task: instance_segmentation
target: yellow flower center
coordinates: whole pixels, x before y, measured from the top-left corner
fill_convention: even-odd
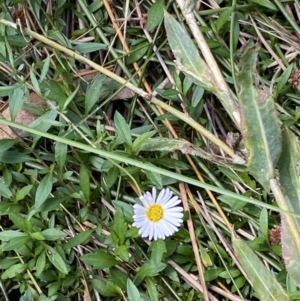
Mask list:
[[[152,222],[156,222],[162,219],[163,217],[164,212],[162,206],[158,204],[154,204],[150,205],[146,212],[146,215],[148,219]]]

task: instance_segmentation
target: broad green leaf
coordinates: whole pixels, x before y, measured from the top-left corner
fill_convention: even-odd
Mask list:
[[[127,225],[122,211],[120,209],[116,211],[113,222],[110,228],[111,228],[112,234],[116,241],[114,242],[118,245],[123,245],[125,240],[125,235],[127,231]]]
[[[163,185],[162,178],[160,174],[152,171],[146,170],[145,173],[146,175],[148,180],[150,180],[152,185],[157,187],[161,189]]]
[[[1,139],[0,149],[0,153],[6,151],[12,147],[16,142],[16,140],[12,139]]]
[[[262,6],[270,9],[275,10],[277,9],[275,5],[269,0],[250,0],[250,2],[255,3]]]
[[[40,86],[35,74],[31,68],[30,71],[30,76],[31,82],[34,88],[34,89],[38,95],[42,95],[41,94]]]
[[[60,171],[62,171],[66,160],[67,155],[68,145],[60,142],[56,142],[55,147],[55,161],[56,161]]]
[[[137,285],[141,283],[145,277],[150,277],[157,276],[159,273],[160,272],[165,269],[167,265],[161,262],[157,265],[156,265],[152,259],[147,261],[139,268],[139,269],[134,279],[135,284]]]
[[[35,203],[34,208],[37,209],[44,203],[49,196],[50,192],[52,191],[53,181],[53,176],[52,172],[49,172],[40,182],[37,189],[35,197]]]
[[[55,228],[49,228],[47,229],[42,231],[41,233],[46,240],[55,241],[56,241],[60,239],[65,237],[66,235],[66,233],[62,231]]]
[[[159,301],[159,295],[157,291],[156,284],[152,279],[153,278],[147,277],[146,276],[145,281],[146,285],[148,293],[149,293],[149,297],[151,298],[151,301]]]
[[[1,180],[0,183],[0,196],[2,196],[6,198],[8,198],[12,197],[12,193],[9,188],[4,182],[3,184]]]
[[[264,236],[265,236],[267,239],[269,230],[268,223],[268,214],[269,214],[266,208],[263,208],[260,215],[259,219],[260,229]]]
[[[44,270],[46,263],[46,256],[45,251],[42,251],[38,257],[36,263],[36,271],[37,275],[40,275]]]
[[[128,222],[132,223],[133,222],[133,218],[134,213],[132,205],[126,203],[121,201],[115,200],[117,201],[112,201],[113,204],[116,209],[121,211],[124,216]]]
[[[162,21],[164,13],[164,0],[156,0],[155,3],[153,3],[148,13],[147,20],[147,28],[150,32],[151,31],[157,26],[158,26],[161,21]]]
[[[299,170],[300,157],[299,150],[299,145],[296,136],[288,129],[284,129],[282,133],[283,139],[283,147],[281,156],[278,163],[278,170],[279,178],[282,190],[289,209],[291,211],[298,214],[300,213],[300,193]],[[297,286],[300,287],[300,276],[299,272],[300,268],[300,255],[296,247],[291,230],[287,222],[286,218],[282,213],[281,224],[282,256],[285,262],[287,271]],[[298,218],[293,218],[299,231],[300,229],[300,221]],[[298,236],[299,232],[294,235]]]
[[[6,270],[1,274],[1,278],[2,280],[6,279],[13,278],[22,273],[27,269],[27,264],[19,263],[12,266]]]
[[[37,212],[44,212],[53,210],[57,209],[62,202],[68,199],[67,197],[63,198],[50,198],[46,199],[46,201],[38,208],[34,208],[34,211]]]
[[[19,261],[19,259],[18,258],[6,257],[0,260],[0,269],[7,269]]]
[[[43,244],[46,250],[46,253],[48,258],[53,265],[60,271],[64,274],[68,274],[68,273],[70,269],[67,265],[64,260],[61,256],[57,251],[57,250],[49,246],[50,245]]]
[[[290,65],[289,65],[287,69],[281,74],[281,76],[276,79],[277,84],[274,90],[275,97],[277,97],[280,93],[282,89],[287,83],[290,77],[292,71],[294,67],[292,64]]]
[[[68,240],[68,242],[63,245],[63,249],[70,249],[77,246],[82,244],[86,242],[90,237],[94,230],[95,229],[90,229],[83,232],[81,232],[74,237]]]
[[[115,252],[114,252],[116,256],[120,257],[123,261],[128,262],[129,262],[130,258],[128,248],[129,250],[129,246],[127,245],[122,245],[120,246],[116,248],[115,247]]]
[[[264,188],[269,192],[269,180],[275,177],[275,167],[281,152],[281,144],[280,129],[277,118],[275,105],[268,87],[255,88],[256,60],[257,56],[256,49],[253,47],[248,49],[241,59],[241,69],[238,75],[238,83],[240,90],[238,97],[240,102],[240,109],[242,116],[242,129],[245,145],[249,152],[248,165],[249,171]]]
[[[81,164],[80,169],[79,177],[80,183],[80,187],[87,201],[89,201],[90,195],[90,175],[89,170],[86,166],[85,164]]]
[[[136,154],[138,154],[139,151],[143,144],[154,135],[156,134],[156,131],[149,131],[151,132],[147,132],[137,137],[134,141],[132,145],[132,152]]]
[[[76,42],[77,45],[74,48],[77,52],[82,53],[88,53],[100,50],[107,50],[108,46],[106,44],[98,43],[92,43],[86,42],[82,43]]]
[[[116,132],[120,140],[125,143],[129,146],[133,145],[132,144],[131,136],[130,132],[130,128],[128,124],[126,122],[123,116],[117,111],[116,112],[114,116],[114,121],[116,128]]]
[[[219,32],[221,28],[222,28],[229,18],[232,13],[235,9],[235,6],[231,6],[231,7],[226,8],[220,15],[218,19],[217,18],[217,22],[216,26],[217,32]]]
[[[18,151],[13,150],[11,151],[7,151],[0,153],[0,162],[5,163],[11,164],[28,162],[33,160],[30,156]]]
[[[183,29],[179,22],[176,21],[174,17],[169,14],[165,11],[164,14],[164,21],[167,34],[168,41],[176,60],[177,67],[188,77],[207,90],[217,92],[217,90],[213,84],[212,73],[209,68],[206,64],[203,59],[201,59],[197,49],[193,42],[190,38],[188,33]]]
[[[95,104],[99,99],[101,95],[103,92],[103,83],[106,77],[105,75],[101,74],[100,74],[88,85],[85,98],[85,116],[87,116],[90,112]]]
[[[48,55],[44,62],[44,64],[42,68],[41,73],[39,80],[40,83],[43,82],[43,81],[48,73],[50,65],[51,57],[52,56]]]
[[[19,87],[18,87],[11,92],[9,96],[9,108],[12,122],[13,120],[14,122],[17,115],[21,109],[25,101],[23,88]]]
[[[29,236],[26,236],[22,237],[17,237],[10,240],[10,241],[3,245],[2,250],[5,251],[16,250],[22,247],[26,244],[29,239]]]
[[[129,300],[141,300],[141,297],[139,292],[137,288],[133,282],[128,278],[127,283],[127,295]]]
[[[21,232],[14,230],[6,230],[1,232],[0,233],[0,240],[4,241],[8,241],[14,238],[28,236],[28,234],[26,233]]]
[[[150,246],[151,254],[151,258],[156,266],[157,265],[162,261],[162,260],[164,253],[166,253],[167,252],[166,245],[165,241],[161,239],[159,239],[154,241],[153,241]]]
[[[17,190],[16,195],[16,200],[17,202],[24,199],[28,193],[29,193],[33,186],[34,185],[28,185],[23,187],[19,190]]]
[[[120,296],[121,294],[121,290],[111,281],[104,278],[95,278],[91,280],[93,287],[102,295],[105,297],[111,297]],[[131,299],[134,300],[138,300],[136,299]]]
[[[282,252],[282,256],[284,260],[286,269],[291,278],[294,282],[297,287],[300,287],[300,255],[297,249],[291,234],[289,226],[286,219],[286,216],[282,214],[281,217],[281,238]]]
[[[119,168],[117,166],[113,166],[108,170],[106,178],[106,184],[108,188],[111,188],[116,182],[119,176],[120,172],[119,173]]]
[[[258,300],[271,301],[291,301],[290,297],[287,294],[277,280],[272,272],[269,271],[262,263],[255,253],[251,249],[242,239],[236,238],[233,232],[232,239],[233,247],[238,259],[251,281],[254,290],[258,296]]]
[[[33,223],[32,221],[25,218],[16,213],[12,212],[9,213],[9,218],[18,229],[23,231],[24,232],[32,232],[33,227]]]
[[[133,48],[132,47],[130,55],[127,61],[127,64],[130,64],[136,62],[145,55],[148,50],[149,46],[149,44],[148,42],[144,42],[137,45]]]
[[[127,281],[128,277],[126,274],[119,270],[115,268],[110,268],[110,274],[113,281],[119,287],[124,291],[126,290]],[[1,261],[0,263],[0,268],[1,266]]]
[[[97,250],[96,252],[92,253],[86,254],[80,257],[80,260],[87,264],[92,265],[94,269],[99,269],[108,268],[113,266],[117,264],[118,262],[113,255],[111,255],[106,252],[101,250]]]
[[[297,141],[297,137],[288,129],[284,129],[282,132],[282,152],[278,162],[278,171],[280,184],[287,203],[290,211],[300,214],[300,186],[299,171],[300,160],[299,145]],[[295,219],[299,232],[300,230],[300,219]]]

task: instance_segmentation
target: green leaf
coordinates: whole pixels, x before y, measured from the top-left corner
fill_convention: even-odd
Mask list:
[[[36,271],[37,275],[40,275],[44,270],[46,263],[46,256],[45,251],[42,251],[38,257],[36,263]]]
[[[235,237],[235,235],[233,232],[232,239],[233,247],[237,256],[245,271],[250,279],[252,283],[253,288],[257,295],[259,300],[270,301],[292,301],[289,297],[275,277],[273,273],[266,269],[266,268],[262,263],[257,256],[243,240]]]
[[[119,176],[120,172],[119,173],[119,168],[116,166],[112,166],[108,171],[107,173],[106,182],[107,187],[110,188],[115,184]]]
[[[292,64],[288,66],[281,75],[281,76],[276,79],[277,84],[274,92],[276,96],[277,97],[280,93],[283,87],[287,84],[288,80],[290,77],[292,71],[294,67]]]
[[[0,153],[0,162],[5,163],[11,164],[28,162],[33,160],[31,157],[25,154],[18,151],[7,151]]]
[[[88,85],[86,93],[85,102],[85,116],[87,116],[90,112],[95,104],[99,99],[101,95],[103,92],[103,83],[106,77],[104,74],[100,74],[96,77],[95,77],[93,81]]]
[[[159,273],[160,272],[165,269],[167,265],[163,263],[160,262],[157,266],[152,259],[147,261],[139,268],[139,269],[134,279],[135,284],[137,285],[141,283],[145,277],[153,277],[158,275]]]
[[[38,186],[35,197],[35,203],[34,208],[35,210],[42,206],[44,202],[45,202],[49,195],[52,190],[53,182],[53,176],[52,172],[49,172],[41,181],[39,185]]]
[[[216,27],[217,31],[218,32],[219,32],[221,28],[222,28],[229,18],[232,13],[235,9],[235,6],[231,6],[231,7],[226,8],[220,15],[217,21]]]
[[[79,177],[80,183],[80,187],[87,201],[89,201],[90,197],[90,175],[89,170],[86,166],[85,164],[81,164],[80,169]]]
[[[150,32],[151,31],[157,26],[158,26],[161,21],[162,21],[164,13],[164,0],[156,0],[156,2],[152,4],[152,5],[148,13],[147,20],[147,28]]]
[[[68,199],[67,197],[63,198],[48,198],[39,208],[33,209],[36,212],[44,212],[53,210],[57,209],[58,206],[64,201]]]
[[[119,201],[115,200],[117,201],[112,201],[113,204],[116,209],[122,212],[123,215],[129,223],[131,223],[133,222],[133,218],[134,213],[132,205],[126,203],[121,201]]]
[[[124,216],[121,210],[120,209],[116,211],[113,222],[111,226],[111,229],[115,237],[117,238],[115,243],[118,245],[123,245],[125,240],[125,235],[127,231],[127,224],[126,224]]]
[[[291,278],[294,282],[296,286],[300,287],[300,276],[299,272],[300,268],[300,255],[297,249],[290,231],[290,229],[286,219],[286,216],[282,214],[281,217],[281,238],[282,252],[282,256],[284,260],[286,269]]]
[[[130,64],[136,62],[145,55],[145,54],[148,50],[149,46],[149,43],[148,42],[144,42],[139,44],[138,45],[131,49],[131,52],[129,57],[127,61],[127,64]]]
[[[33,224],[31,220],[29,220],[24,217],[20,216],[20,215],[13,212],[10,212],[9,214],[9,218],[18,229],[23,231],[26,232],[31,232],[33,228]]]
[[[299,171],[300,160],[299,145],[296,136],[288,129],[284,129],[282,132],[282,152],[278,162],[278,171],[280,184],[287,203],[290,211],[300,215],[300,190]],[[300,219],[295,219],[299,232],[300,230]]]
[[[23,88],[19,87],[18,87],[11,92],[9,96],[9,108],[12,122],[13,120],[14,122],[17,115],[21,109],[25,101]]]
[[[129,300],[141,300],[141,297],[139,292],[137,288],[133,282],[128,278],[127,283],[127,295]]]
[[[257,53],[254,47],[248,49],[241,59],[241,69],[238,75],[238,82],[240,89],[239,95],[240,109],[242,116],[242,129],[245,145],[250,154],[248,160],[248,167],[249,171],[264,188],[269,192],[269,180],[275,177],[275,167],[281,152],[281,144],[280,129],[277,118],[275,105],[268,88],[264,87],[260,88],[254,88],[256,69],[255,71]]]
[[[3,245],[2,250],[5,251],[16,250],[22,247],[26,244],[29,239],[29,236],[26,236],[22,237],[17,237],[12,239],[7,243]]]
[[[46,240],[55,241],[62,238],[66,237],[66,233],[62,231],[55,228],[49,228],[47,229],[42,231],[41,233]]]
[[[159,239],[154,241],[153,241],[150,246],[150,250],[152,251],[151,255],[151,259],[152,259],[155,265],[157,265],[162,261],[163,255],[163,254],[167,252],[166,245],[165,241],[161,239]]]
[[[108,46],[106,44],[98,43],[85,42],[81,43],[80,42],[76,42],[77,45],[74,48],[77,52],[82,53],[90,53],[96,51],[103,50],[107,50]]]
[[[281,187],[287,204],[290,211],[299,214],[300,212],[300,193],[299,170],[300,158],[299,149],[299,145],[297,141],[297,137],[288,129],[284,129],[282,133],[283,141],[283,147],[281,156],[278,163],[278,171]],[[290,228],[286,220],[286,218],[282,213],[281,218],[281,229],[282,251],[282,255],[285,262],[287,271],[297,286],[300,286],[300,277],[299,273],[300,267],[300,255],[296,248]],[[300,221],[296,217],[294,220],[299,232],[300,228]],[[297,236],[300,233],[296,233]]]
[[[49,246],[50,245],[43,244],[45,247],[47,256],[51,263],[60,271],[64,274],[68,274],[70,268],[67,265],[61,256],[57,251],[57,250]]]
[[[0,153],[6,151],[12,147],[16,142],[16,140],[12,139],[1,139],[0,149]]]
[[[151,298],[151,301],[159,301],[159,295],[156,288],[156,283],[154,283],[154,282],[151,278],[147,277],[146,276],[145,281],[146,285],[148,293],[149,293],[149,297]]]
[[[8,198],[12,197],[12,193],[7,185],[1,181],[0,182],[0,195],[6,198]]]
[[[115,268],[110,268],[110,274],[113,281],[119,287],[124,291],[126,290],[127,281],[128,277],[126,274],[119,270]],[[1,263],[0,261],[0,265],[1,267]]]
[[[55,161],[56,161],[60,171],[62,171],[63,170],[67,155],[68,147],[68,145],[64,143],[58,142],[56,142],[55,147]]]
[[[274,10],[278,9],[276,7],[271,1],[267,0],[250,0],[250,2],[254,3],[259,5],[270,9]]]
[[[114,121],[116,128],[116,132],[120,140],[125,143],[129,146],[133,145],[132,144],[130,129],[129,125],[126,122],[123,116],[117,111],[116,112],[114,116]]]
[[[14,85],[9,85],[1,86],[0,89],[0,97],[4,97],[8,96],[13,93],[13,90],[18,89],[20,88],[20,84],[12,84]]]
[[[105,297],[111,297],[120,296],[121,294],[121,292],[119,288],[111,281],[104,278],[95,278],[91,280],[93,287],[102,295]],[[136,299],[131,299],[134,300]]]
[[[48,73],[50,65],[51,57],[52,56],[48,55],[44,62],[41,72],[41,74],[39,80],[40,83],[43,82],[43,81]]]
[[[266,239],[268,236],[268,231],[269,233],[268,226],[268,214],[269,214],[266,208],[263,208],[261,212],[259,220],[260,228],[261,231],[265,237]]]
[[[28,236],[28,234],[26,233],[21,232],[14,230],[6,230],[1,232],[0,233],[0,240],[4,241],[8,241],[14,238]]]
[[[28,193],[29,193],[33,186],[34,185],[28,185],[23,187],[19,190],[17,190],[16,195],[16,200],[17,202],[24,199]]]
[[[130,258],[128,248],[129,250],[129,246],[127,245],[122,245],[115,248],[115,252],[114,252],[116,256],[120,257],[123,261],[128,262],[129,262]]]
[[[157,187],[158,188],[162,188],[163,184],[161,175],[158,173],[152,171],[146,170],[145,173],[146,175],[148,180],[150,180],[152,185]]]
[[[213,83],[212,74],[209,68],[204,61],[200,56],[196,47],[193,42],[190,38],[188,33],[183,29],[179,22],[176,21],[174,17],[173,17],[165,11],[164,14],[164,21],[167,34],[168,41],[176,60],[177,67],[188,77],[194,81],[197,84],[201,86],[207,90],[213,92],[218,92]]]
[[[111,255],[101,250],[97,250],[96,252],[92,253],[86,254],[80,257],[80,260],[87,264],[92,265],[94,269],[99,269],[108,268],[113,266],[117,264],[118,262],[113,255]]]
[[[132,152],[136,154],[140,151],[140,149],[146,141],[154,135],[156,134],[156,131],[149,131],[151,132],[147,132],[137,137],[134,141],[132,145]]]
[[[22,273],[27,269],[27,264],[19,263],[10,267],[2,273],[1,278],[2,280],[6,279],[13,278]]]
[[[81,245],[87,241],[90,237],[91,235],[94,231],[94,229],[90,229],[83,232],[81,232],[74,237],[68,240],[69,241],[62,246],[64,250],[69,249],[70,249],[79,245]]]

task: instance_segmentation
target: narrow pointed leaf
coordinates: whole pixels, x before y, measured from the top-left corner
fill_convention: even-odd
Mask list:
[[[245,145],[249,152],[248,165],[249,171],[266,190],[269,190],[269,180],[275,177],[275,167],[281,152],[281,143],[280,130],[277,118],[274,102],[268,88],[264,87],[257,88],[254,86],[255,82],[254,74],[256,73],[255,67],[257,54],[255,48],[249,48],[243,56],[241,62],[241,69],[238,75],[238,82],[240,90],[239,95],[240,106],[242,117],[242,129]]]
[[[291,301],[290,297],[287,294],[277,280],[273,274],[269,271],[265,267],[257,256],[245,242],[241,239],[236,238],[234,233],[232,239],[233,247],[239,260],[251,281],[254,289],[258,296],[258,300],[271,301]]]

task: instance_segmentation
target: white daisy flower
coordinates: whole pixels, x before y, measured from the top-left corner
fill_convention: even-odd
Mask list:
[[[134,221],[133,226],[139,227],[139,234],[143,237],[149,237],[149,240],[156,240],[160,238],[164,239],[169,236],[178,231],[178,227],[179,227],[183,220],[183,208],[180,206],[175,206],[182,202],[177,196],[172,197],[173,193],[168,189],[162,189],[157,198],[156,199],[157,193],[155,186],[152,189],[152,194],[148,192],[141,196],[140,199],[143,205],[137,204],[134,205],[134,215],[133,217]]]

